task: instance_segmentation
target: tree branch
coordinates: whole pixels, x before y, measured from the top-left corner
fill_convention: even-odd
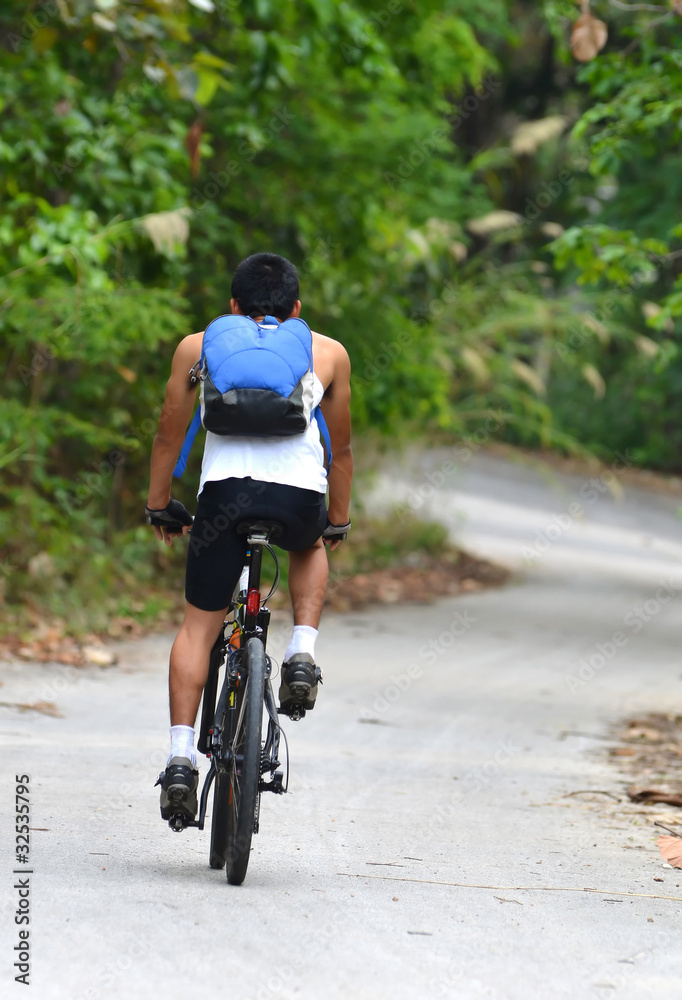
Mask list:
[[[642,41],[643,33],[649,30],[664,21],[668,20],[675,13],[675,9],[670,9],[660,17],[656,18],[649,22],[644,26],[640,35],[635,37],[621,52],[621,56],[625,57],[631,53]],[[612,4],[615,0],[611,0]]]

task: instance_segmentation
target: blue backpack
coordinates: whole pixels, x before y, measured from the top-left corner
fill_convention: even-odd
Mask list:
[[[290,318],[281,323],[275,317],[267,316],[259,323],[249,317],[240,315],[221,315],[208,324],[203,337],[201,359],[192,370],[191,378],[201,380],[200,403],[188,430],[174,473],[177,478],[183,474],[191,447],[200,425],[220,436],[280,437],[305,433],[314,417],[318,424],[327,452],[327,467],[332,463],[329,434],[319,406],[313,410],[313,379],[312,334],[306,322],[299,318]]]

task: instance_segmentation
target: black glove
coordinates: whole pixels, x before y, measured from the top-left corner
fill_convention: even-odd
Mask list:
[[[335,541],[340,540],[345,540],[351,527],[351,521],[343,525],[334,525],[327,518],[327,525],[322,534],[323,540]]]
[[[163,528],[172,533],[182,533],[183,526],[193,525],[193,517],[181,502],[171,498],[167,507],[159,510],[153,510],[145,506],[145,518],[148,525],[158,526]]]

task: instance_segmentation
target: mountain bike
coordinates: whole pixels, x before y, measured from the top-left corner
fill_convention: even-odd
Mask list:
[[[214,786],[210,840],[209,863],[211,868],[225,870],[230,885],[242,885],[248,867],[252,837],[259,829],[261,794],[266,791],[281,795],[287,791],[289,770],[286,737],[280,725],[270,679],[272,666],[266,647],[270,612],[266,604],[279,585],[279,564],[271,542],[281,534],[282,526],[276,522],[244,521],[236,529],[247,536],[247,559],[232,603],[222,629],[211,651],[208,678],[204,691],[197,748],[210,758],[211,764],[202,788],[197,819],[189,824],[179,816],[170,821],[171,828],[179,830],[188,825],[204,829],[209,792]],[[275,563],[274,583],[266,597],[261,599],[261,570],[264,549],[269,552]],[[281,770],[279,755],[282,738],[286,757],[285,771]],[[224,677],[216,704],[220,672]]]

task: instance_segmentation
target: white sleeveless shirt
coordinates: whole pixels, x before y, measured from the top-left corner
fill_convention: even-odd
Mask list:
[[[312,415],[310,425],[303,434],[293,436],[265,438],[222,436],[207,431],[203,458],[199,494],[206,482],[234,478],[250,477],[255,480],[293,486],[325,494],[327,486],[327,475],[324,463],[324,454],[316,419]],[[324,394],[324,388],[315,374],[313,380],[313,409],[319,404]]]

